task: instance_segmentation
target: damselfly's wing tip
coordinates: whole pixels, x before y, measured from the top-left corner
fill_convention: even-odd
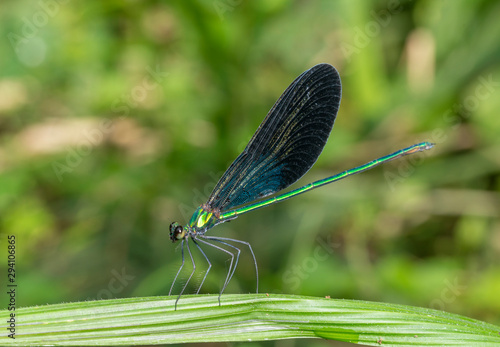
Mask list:
[[[337,69],[332,65],[328,63],[321,63],[317,64],[308,70],[322,70],[326,72],[329,70],[331,70],[336,76],[336,78],[340,80],[340,77]]]
[[[335,69],[336,68],[332,65],[328,63],[320,63],[316,64],[316,65],[312,67],[312,69],[325,68],[331,69]]]

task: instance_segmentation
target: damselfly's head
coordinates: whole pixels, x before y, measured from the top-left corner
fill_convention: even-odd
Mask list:
[[[174,222],[170,224],[170,238],[172,242],[175,242],[184,238],[186,234],[186,230],[178,223],[176,222]]]

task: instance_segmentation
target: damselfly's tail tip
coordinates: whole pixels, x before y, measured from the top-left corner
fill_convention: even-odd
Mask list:
[[[408,155],[423,151],[428,150],[434,147],[435,145],[435,143],[427,142],[423,142],[416,144],[409,147],[401,151],[405,152],[400,155]]]
[[[430,142],[424,142],[424,149],[427,150],[432,148],[437,144]]]

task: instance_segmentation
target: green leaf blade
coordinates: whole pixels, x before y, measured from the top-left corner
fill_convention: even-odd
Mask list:
[[[347,300],[339,300],[288,295],[224,295],[220,307],[216,295],[183,296],[179,302],[178,309],[174,311],[175,297],[161,297],[133,298],[71,303],[23,308],[16,309],[16,339],[5,337],[1,345],[86,345],[90,346],[111,345],[165,344],[189,342],[216,342],[273,340],[291,338],[322,338],[376,346],[446,346],[471,345],[492,346],[500,344],[499,327],[461,316],[429,309],[392,304]],[[9,318],[10,311],[4,310],[0,312],[1,322],[6,322]],[[2,331],[7,331],[8,324],[1,323]]]

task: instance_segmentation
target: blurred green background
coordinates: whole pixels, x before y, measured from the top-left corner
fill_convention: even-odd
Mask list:
[[[322,61],[337,67],[343,82],[343,100],[333,132],[315,167],[296,186],[345,170],[420,141],[434,141],[438,146],[423,155],[402,159],[216,227],[210,234],[246,240],[253,245],[259,265],[260,291],[390,302],[436,308],[500,325],[500,116],[500,3],[496,1],[358,1],[246,1],[236,0],[180,1],[73,2],[52,0],[30,1],[3,1],[0,6],[0,173],[1,283],[6,283],[6,235],[16,235],[18,306],[136,296],[166,295],[180,263],[180,248],[169,241],[168,226],[173,220],[185,224],[196,207],[207,199],[218,178],[244,147],[280,94],[303,71]],[[255,292],[255,275],[249,251],[245,250],[227,293]],[[229,265],[227,256],[206,248],[214,266],[201,292],[218,294]],[[200,269],[188,291],[194,292],[207,266],[196,252]],[[311,342],[286,341],[280,345],[305,345]],[[1,308],[6,308],[7,295],[0,295]],[[315,340],[316,345],[332,344]]]

